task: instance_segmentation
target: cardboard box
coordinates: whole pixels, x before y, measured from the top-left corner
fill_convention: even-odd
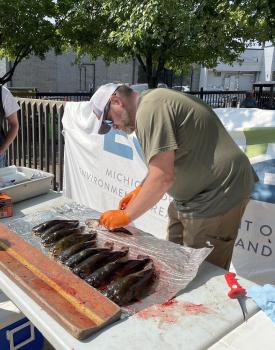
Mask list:
[[[2,218],[11,217],[13,214],[13,208],[12,201],[11,197],[10,197],[5,193],[0,193],[0,219]]]
[[[15,350],[19,349],[26,350],[42,350],[44,342],[44,338],[42,335],[24,315],[20,311],[6,296],[3,292],[0,291],[0,350]]]

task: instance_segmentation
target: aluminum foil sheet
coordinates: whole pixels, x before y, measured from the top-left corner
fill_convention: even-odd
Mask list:
[[[138,255],[149,256],[153,261],[157,273],[157,277],[150,289],[148,294],[145,298],[126,307],[124,310],[131,313],[136,312],[155,304],[161,304],[172,298],[187,286],[193,280],[197,273],[199,267],[213,249],[208,247],[199,249],[184,247],[174,243],[156,238],[154,236],[132,227],[127,227],[132,234],[131,236],[121,232],[111,233],[106,230],[97,228],[97,239],[100,246],[109,241],[114,242],[114,250],[125,246],[129,246],[129,258],[137,258]],[[8,226],[25,240],[46,254],[49,251],[41,245],[39,237],[32,235],[31,230],[33,226],[48,220],[57,218],[64,219],[78,219],[83,226],[86,220],[91,219],[96,219],[100,216],[98,212],[74,202],[72,202],[61,207],[57,207],[47,211],[42,211],[17,219],[9,221]],[[86,231],[90,230],[87,226]]]

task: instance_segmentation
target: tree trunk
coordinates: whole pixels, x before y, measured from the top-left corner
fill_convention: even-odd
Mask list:
[[[11,80],[14,74],[16,68],[19,63],[31,53],[31,46],[26,46],[28,47],[23,47],[19,50],[15,59],[13,62],[12,66],[9,71],[5,73],[1,78],[0,76],[0,84],[4,84]]]
[[[151,88],[156,88],[158,85],[160,74],[161,72],[164,68],[164,58],[163,56],[159,57],[157,67],[153,67],[152,59],[151,55],[150,57],[151,58],[146,60],[147,68],[147,77],[148,87]],[[149,64],[149,68],[148,66]]]
[[[151,76],[153,75],[149,76],[147,74],[147,80],[149,89],[150,88],[156,88],[158,84],[158,78],[155,76]]]
[[[139,54],[138,56],[137,54],[137,58],[143,70],[146,74],[146,77],[149,89],[150,88],[156,88],[158,85],[160,72],[164,65],[164,63],[160,58],[160,62],[158,66],[158,69],[154,69],[152,60],[152,56],[153,55],[149,54],[145,57],[146,61],[145,63]]]

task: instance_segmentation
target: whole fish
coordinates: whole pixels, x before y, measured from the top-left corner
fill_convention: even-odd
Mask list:
[[[83,232],[84,228],[84,226],[76,228],[64,228],[60,230],[54,232],[42,237],[41,242],[46,247],[55,243],[61,239],[72,234],[75,234]]]
[[[33,227],[32,230],[33,234],[40,236],[44,231],[54,225],[65,221],[68,222],[68,221],[73,222],[77,222],[78,225],[79,223],[79,221],[77,220],[73,220],[59,219],[55,219],[53,220],[49,220],[39,224]]]
[[[78,243],[63,251],[58,257],[59,260],[64,263],[65,261],[75,254],[87,248],[90,248],[96,246],[96,242],[97,243],[95,239],[94,239],[87,241]],[[96,237],[96,234],[95,235]]]
[[[50,234],[55,232],[64,228],[74,228],[78,226],[79,224],[79,222],[75,221],[62,221],[56,224],[55,224],[48,228],[40,234],[40,237],[43,239]]]
[[[64,250],[72,246],[77,243],[84,242],[90,240],[92,240],[94,236],[94,234],[72,234],[68,236],[63,238],[50,248],[50,252],[55,256],[59,256]]]
[[[92,256],[86,259],[74,268],[73,271],[74,273],[82,278],[85,278],[95,270],[104,265],[112,261],[114,261],[127,255],[128,253],[128,248],[124,248],[119,251],[104,251],[95,255]]]
[[[110,251],[110,248],[101,248],[95,247],[93,248],[88,248],[77,253],[73,255],[68,259],[66,260],[65,265],[68,267],[73,268],[89,257],[96,254],[106,251]]]
[[[95,230],[97,229],[101,230],[105,230],[107,229],[103,226],[99,224],[99,220],[97,219],[87,219],[85,222],[86,225],[91,228]],[[133,235],[132,234],[130,231],[123,227],[118,228],[109,230],[107,231],[112,232],[124,233],[129,235]]]
[[[151,261],[151,258],[146,258],[142,260],[132,259],[124,261],[122,260],[118,260],[114,262],[109,263],[93,272],[93,273],[85,278],[85,281],[92,286],[96,288],[103,287],[107,285],[110,281],[123,277],[127,275],[138,271],[144,268],[145,265]]]
[[[104,294],[107,297],[118,305],[121,306],[129,304],[130,302],[140,300],[140,299],[150,287],[154,279],[155,275],[155,271],[152,263],[149,268],[143,269],[144,270],[129,275],[112,283],[107,289]]]

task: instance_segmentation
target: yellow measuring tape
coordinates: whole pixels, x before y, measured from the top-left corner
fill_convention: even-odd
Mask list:
[[[0,245],[7,253],[13,257],[18,261],[25,266],[44,282],[47,284],[78,310],[97,325],[103,324],[104,320],[99,317],[92,311],[79,302],[76,298],[69,294],[64,290],[56,283],[52,280],[46,275],[20,255],[14,250],[4,243],[0,241]]]

